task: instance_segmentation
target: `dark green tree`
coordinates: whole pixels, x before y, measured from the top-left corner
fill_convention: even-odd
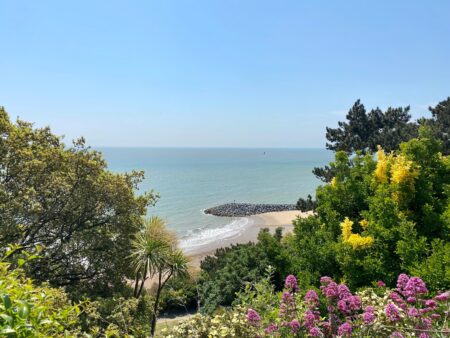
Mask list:
[[[48,281],[55,286],[66,286],[69,291],[83,293],[109,294],[124,284],[125,277],[131,274],[130,267],[126,259],[130,253],[132,239],[139,226],[148,206],[154,203],[156,196],[152,193],[147,193],[137,196],[135,192],[143,177],[143,172],[134,172],[127,174],[118,174],[110,172],[101,154],[86,147],[83,139],[78,140],[70,147],[65,146],[60,137],[53,135],[49,128],[34,128],[32,124],[19,120],[15,123],[11,122],[4,108],[0,108],[0,245],[5,248],[8,243],[20,245],[23,250],[30,250],[37,244],[43,246],[41,258],[30,263],[28,271],[37,281]]]
[[[327,149],[335,151],[344,151],[349,154],[359,151],[363,153],[375,152],[379,144],[387,151],[397,150],[400,144],[418,136],[418,124],[410,121],[411,117],[409,113],[410,107],[389,108],[384,112],[378,107],[367,113],[363,104],[358,99],[347,114],[344,122],[338,121],[338,128],[326,127]],[[329,182],[335,173],[332,168],[326,166],[322,168],[318,167],[313,169],[313,174],[324,182]]]
[[[447,99],[440,102],[434,107],[429,107],[429,110],[432,114],[432,118],[420,121],[425,124],[430,126],[433,132],[434,137],[442,141],[442,152],[447,155],[450,154],[450,96]]]

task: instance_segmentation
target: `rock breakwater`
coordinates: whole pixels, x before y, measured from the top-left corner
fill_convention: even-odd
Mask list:
[[[263,213],[272,212],[286,211],[291,210],[296,210],[296,206],[293,204],[261,204],[239,203],[229,203],[210,208],[205,210],[205,213],[217,216],[234,217],[241,217],[254,215]]]

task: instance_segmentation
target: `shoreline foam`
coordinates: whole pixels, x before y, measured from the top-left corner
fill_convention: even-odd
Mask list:
[[[302,212],[298,210],[290,210],[288,211],[282,211],[263,213],[247,217],[238,218],[238,220],[246,219],[250,220],[233,235],[223,237],[219,236],[213,240],[208,241],[195,246],[186,246],[182,241],[180,246],[183,250],[191,259],[191,263],[192,267],[198,269],[200,265],[201,260],[205,258],[206,256],[214,254],[217,249],[230,246],[236,244],[244,244],[250,242],[255,242],[261,229],[266,228],[273,232],[278,227],[284,228],[284,233],[292,232],[293,228],[292,222],[298,217],[307,217],[313,214],[310,212]]]

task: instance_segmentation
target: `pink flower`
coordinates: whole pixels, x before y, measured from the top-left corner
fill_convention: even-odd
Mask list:
[[[403,294],[408,297],[416,297],[416,295],[429,293],[428,292],[428,291],[425,284],[421,278],[417,277],[411,277],[408,281],[403,289]]]
[[[348,309],[347,304],[344,300],[339,300],[337,304],[338,309],[342,314],[346,315],[348,313]]]
[[[298,291],[298,287],[297,280],[295,276],[291,274],[286,277],[285,284],[285,288],[294,292]]]
[[[327,276],[324,276],[320,278],[320,283],[326,285],[327,285],[331,282],[333,282],[332,278],[331,278]]]
[[[401,320],[401,318],[398,309],[393,303],[390,303],[386,305],[385,309],[385,313],[386,315],[390,321],[397,321]]]
[[[413,304],[416,302],[416,298],[414,297],[408,297],[407,300],[408,303]]]
[[[332,299],[337,297],[338,295],[338,285],[334,282],[330,282],[327,286],[322,289],[323,294],[329,299]]]
[[[400,293],[402,291],[408,282],[409,281],[409,277],[405,274],[401,274],[398,276],[397,283],[397,289]]]
[[[381,280],[376,283],[376,284],[378,288],[382,288],[386,286],[386,284],[382,281]]]
[[[367,306],[363,315],[363,320],[366,325],[370,325],[371,324],[375,321],[376,317],[374,313],[374,308],[371,306]]]
[[[272,323],[263,331],[267,334],[273,333],[274,332],[278,330],[278,326],[273,323]]]
[[[425,302],[425,306],[430,308],[435,309],[437,305],[436,301],[431,299],[430,300],[426,300]]]
[[[397,331],[393,332],[390,336],[390,338],[404,338],[404,337],[401,332]]]
[[[344,299],[352,295],[351,294],[351,293],[347,286],[343,284],[339,284],[337,290],[338,288],[338,294],[340,299]]]
[[[319,306],[319,298],[317,294],[314,290],[308,290],[304,298],[305,302],[308,306],[310,308],[314,308]]]
[[[289,325],[291,328],[291,332],[295,334],[296,333],[299,331],[301,326],[300,325],[299,321],[296,319],[292,320],[289,324]]]
[[[246,317],[248,322],[253,325],[257,325],[260,321],[261,319],[259,315],[256,311],[252,309],[248,309]]]
[[[352,332],[352,326],[348,323],[346,322],[339,326],[337,333],[340,336],[351,336]]]
[[[431,313],[430,317],[435,320],[442,318],[441,317],[441,315],[436,313],[432,314]]]
[[[448,291],[446,291],[446,292],[438,294],[439,295],[435,296],[435,299],[440,302],[443,301],[447,301],[450,297],[450,292]]]
[[[312,327],[309,331],[309,335],[312,337],[321,337],[322,335],[322,333],[318,327]]]
[[[408,309],[407,313],[408,317],[413,317],[411,318],[420,317],[420,313],[419,312],[415,307],[412,307]]]
[[[320,318],[317,312],[309,310],[305,311],[303,319],[305,327],[308,329],[314,327],[319,318]]]

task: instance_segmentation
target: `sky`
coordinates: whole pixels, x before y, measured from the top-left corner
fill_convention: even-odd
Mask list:
[[[0,102],[14,119],[18,116],[39,126],[49,125],[56,134],[65,135],[67,142],[83,135],[91,146],[193,147],[325,147],[325,126],[334,127],[358,98],[367,108],[410,105],[413,117],[430,116],[426,108],[450,96],[450,1],[288,1],[240,0],[120,1],[108,0],[46,1],[0,0]]]

